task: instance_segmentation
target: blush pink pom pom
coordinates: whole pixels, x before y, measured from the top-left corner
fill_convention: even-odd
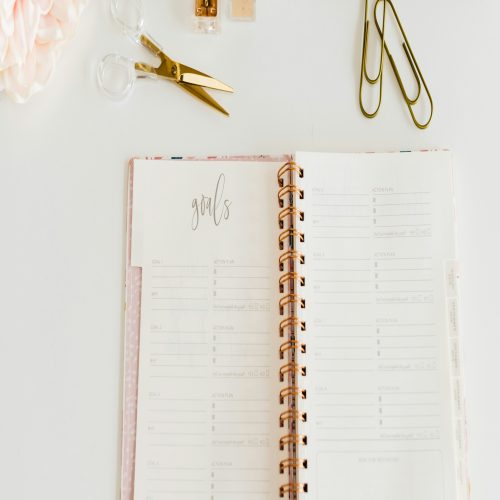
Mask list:
[[[0,90],[4,90],[15,102],[24,102],[45,86],[52,73],[64,42],[73,35],[80,15],[88,0],[0,0]]]

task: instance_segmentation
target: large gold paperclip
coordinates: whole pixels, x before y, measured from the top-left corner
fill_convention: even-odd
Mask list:
[[[364,115],[369,118],[375,117],[379,111],[382,99],[383,75],[383,52],[385,51],[395,75],[404,100],[408,108],[413,121],[418,128],[422,130],[427,128],[432,120],[434,109],[434,103],[428,87],[418,64],[399,16],[395,8],[392,0],[375,0],[374,13],[375,24],[382,41],[381,60],[380,58],[379,72],[376,78],[370,78],[367,73],[366,64],[369,22],[367,18],[368,14],[368,0],[365,0],[365,20],[360,87],[360,97],[359,95],[361,109]],[[386,41],[386,14],[387,4],[388,4],[396,21],[398,30],[403,38],[402,46],[409,63],[416,82],[417,88],[416,97],[410,98],[401,77],[401,75]],[[362,89],[364,78],[371,84],[379,83],[379,100],[378,105],[373,113],[367,112],[362,101]],[[430,114],[426,122],[421,122],[416,118],[414,108],[422,96],[422,87],[423,87],[430,103]],[[377,14],[377,9],[380,1],[384,2],[382,26],[379,22]]]
[[[379,67],[378,72],[375,78],[371,78],[368,74],[366,65],[369,30],[368,9],[368,0],[365,0],[364,28],[361,70],[359,90],[359,101],[361,110],[365,117],[370,118],[374,118],[380,109],[382,101],[383,79],[384,46],[385,40],[386,3],[386,0],[383,0],[384,2],[383,24],[381,36],[382,41],[381,45],[380,54]],[[368,112],[363,103],[363,84],[365,80],[371,85],[379,84],[379,97],[377,106],[373,112]]]

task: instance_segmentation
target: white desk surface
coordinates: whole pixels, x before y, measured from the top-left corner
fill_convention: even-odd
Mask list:
[[[429,130],[421,133],[411,125],[389,69],[381,115],[375,122],[364,119],[358,110],[357,91],[364,1],[335,0],[258,0],[258,22],[245,25],[224,20],[222,35],[214,37],[191,34],[191,0],[145,0],[147,28],[172,56],[232,84],[239,91],[234,95],[215,95],[233,114],[228,120],[169,84],[140,82],[128,102],[119,104],[106,100],[95,87],[96,61],[109,52],[133,55],[145,54],[119,33],[108,16],[107,0],[92,1],[83,15],[76,38],[68,44],[49,87],[22,107],[0,96],[0,198],[2,237],[0,360],[0,437],[1,497],[11,500],[106,500],[118,498],[119,466],[126,161],[132,155],[289,153],[298,150],[331,151],[384,151],[427,148],[451,148],[455,151],[459,255],[461,262],[461,323],[465,360],[473,500],[500,499],[500,360],[500,239],[498,232],[500,165],[498,154],[500,104],[499,1],[440,0],[396,1],[436,103],[436,116]]]

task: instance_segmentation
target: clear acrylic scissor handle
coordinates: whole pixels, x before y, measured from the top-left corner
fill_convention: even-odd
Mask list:
[[[138,43],[140,36],[143,31],[144,17],[142,0],[110,0],[111,14],[114,20],[121,28],[123,32],[129,36],[134,41]]]
[[[137,76],[135,68],[135,63],[130,59],[114,54],[109,54],[102,59],[98,65],[97,72],[98,85],[105,95],[114,100],[121,100],[131,93]]]

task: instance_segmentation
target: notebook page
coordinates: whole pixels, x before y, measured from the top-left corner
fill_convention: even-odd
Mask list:
[[[305,407],[309,417],[306,425],[308,469],[300,477],[309,484],[308,498],[318,500],[457,500],[457,491],[452,388],[450,382],[450,365],[445,278],[447,266],[454,257],[454,221],[450,153],[441,152],[368,155],[297,154],[297,160],[305,169],[306,285],[307,353],[304,359],[308,371],[304,381],[308,395]]]
[[[150,171],[143,183],[147,190],[143,207],[143,276],[136,460],[135,498],[151,500],[263,499],[275,498],[278,487],[278,382],[277,288],[276,197],[276,163],[198,162],[194,165],[178,162],[154,162],[156,166],[136,164],[136,172],[144,165]]]

